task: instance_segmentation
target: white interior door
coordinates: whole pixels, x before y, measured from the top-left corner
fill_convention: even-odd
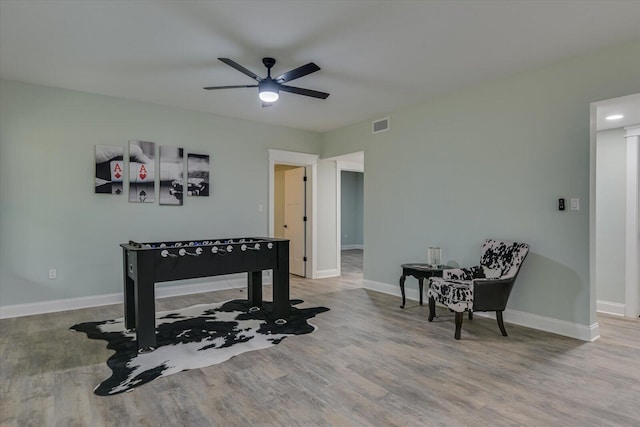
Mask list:
[[[305,172],[304,167],[292,169],[284,172],[284,234],[285,238],[290,240],[290,273],[305,277],[305,263],[304,259],[305,243],[305,224],[304,220],[305,212],[305,184],[304,180]]]

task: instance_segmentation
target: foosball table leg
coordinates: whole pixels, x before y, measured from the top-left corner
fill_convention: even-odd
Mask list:
[[[262,307],[262,271],[256,271],[252,272],[248,272],[248,302],[250,307]]]

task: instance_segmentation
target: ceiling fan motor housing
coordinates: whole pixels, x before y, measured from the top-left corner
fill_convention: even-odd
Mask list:
[[[276,61],[274,58],[268,57],[264,57],[262,60],[262,61],[264,65],[268,70],[270,76],[270,69],[275,65]]]

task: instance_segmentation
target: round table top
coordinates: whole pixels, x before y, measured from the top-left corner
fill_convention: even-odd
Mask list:
[[[455,268],[448,266],[444,265],[440,265],[435,267],[429,264],[425,263],[408,263],[400,265],[404,269],[424,270],[423,271],[431,270],[436,271]]]

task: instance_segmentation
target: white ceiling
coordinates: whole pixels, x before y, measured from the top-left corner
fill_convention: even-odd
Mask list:
[[[363,120],[374,119],[451,92],[615,44],[640,39],[640,1],[599,0],[511,1],[378,1],[368,0],[317,1],[89,0],[0,0],[0,76],[4,78],[149,102],[313,131],[327,131]],[[266,74],[260,58],[273,55],[278,61],[273,71],[276,75],[312,61],[323,68],[318,72],[294,81],[291,85],[332,93],[326,101],[285,93],[273,108],[261,108],[255,88],[204,92],[203,86],[249,84],[254,81],[215,59],[227,56],[260,75]]]

